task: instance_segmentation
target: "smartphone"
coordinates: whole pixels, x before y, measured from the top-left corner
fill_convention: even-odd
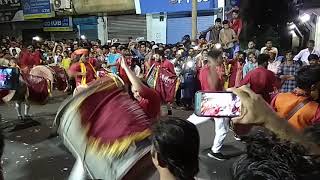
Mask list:
[[[18,69],[17,68],[5,67],[0,67],[0,89],[9,90],[17,90],[19,83],[19,79],[20,73]]]
[[[204,117],[231,117],[229,118],[237,117],[241,115],[241,102],[239,97],[231,92],[208,92],[198,91],[195,96],[195,113],[197,116]]]

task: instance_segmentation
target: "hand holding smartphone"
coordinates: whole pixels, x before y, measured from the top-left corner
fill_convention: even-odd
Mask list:
[[[229,118],[237,117],[241,115],[241,102],[239,97],[231,92],[208,92],[198,91],[195,96],[195,113],[197,116],[204,117],[231,117]]]

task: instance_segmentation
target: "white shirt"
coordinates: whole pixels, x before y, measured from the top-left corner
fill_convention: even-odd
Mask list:
[[[273,52],[277,55],[275,56],[278,57],[278,49],[276,47],[272,47],[270,51],[269,49],[269,52]],[[268,47],[264,47],[262,48],[260,53],[263,54],[264,54],[264,52],[267,48]]]
[[[278,70],[281,64],[281,61],[276,60],[272,62],[269,62],[267,69],[273,72],[275,73],[273,74],[277,74],[278,72]]]
[[[319,56],[320,56],[320,52],[314,49],[313,50],[311,53],[310,52],[308,49],[308,48],[301,50],[294,58],[295,61],[301,60],[302,61],[304,65],[309,65],[309,63],[308,58],[310,54],[311,54],[315,54]]]
[[[10,47],[9,50],[10,53],[13,57],[12,50],[15,49],[16,49],[17,55],[19,55],[21,51],[21,49],[17,47],[13,48],[15,47]]]

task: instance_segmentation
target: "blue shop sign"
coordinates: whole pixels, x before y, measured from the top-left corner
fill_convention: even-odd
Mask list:
[[[192,10],[192,0],[140,0],[140,2],[141,14],[154,13],[158,13],[163,12],[168,13],[187,12]],[[198,0],[198,10],[212,10],[218,7],[218,3],[217,0]]]
[[[50,0],[22,0],[23,10],[25,20],[26,19],[45,18],[53,17],[54,15],[54,13],[51,8]]]
[[[48,19],[44,21],[44,31],[73,31],[72,17],[64,17],[62,18],[58,18]]]

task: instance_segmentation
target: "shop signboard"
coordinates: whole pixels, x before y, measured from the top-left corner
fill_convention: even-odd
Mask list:
[[[46,18],[54,17],[54,11],[52,11],[52,6],[50,2],[50,0],[22,0],[22,4],[23,8],[24,18],[27,19]]]
[[[46,19],[44,22],[44,31],[73,31],[73,27],[72,18],[70,17],[64,17],[62,18],[58,18]]]

